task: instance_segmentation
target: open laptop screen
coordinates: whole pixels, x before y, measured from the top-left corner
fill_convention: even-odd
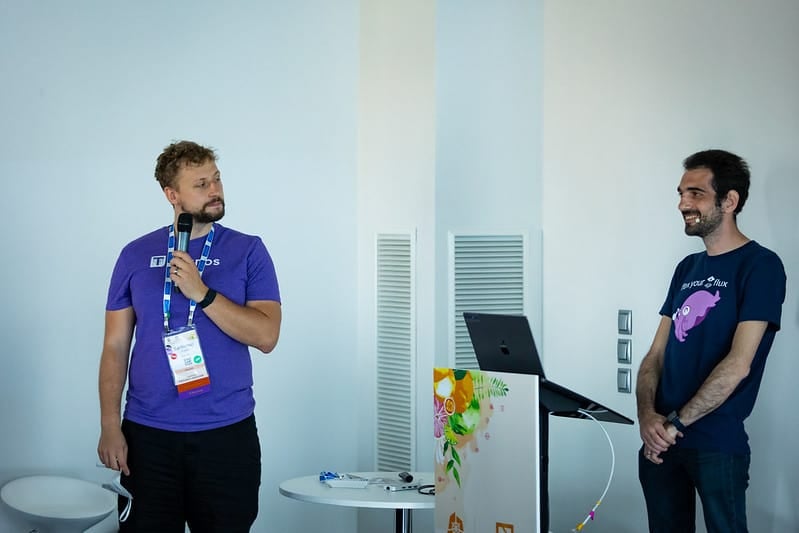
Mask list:
[[[464,318],[480,369],[486,371],[490,371],[521,374],[533,374],[539,376],[540,388],[539,394],[540,405],[550,413],[557,416],[585,418],[581,410],[589,411],[598,420],[627,424],[633,424],[632,420],[586,397],[547,379],[526,317],[522,315],[511,315],[464,312]]]
[[[511,315],[465,312],[463,316],[467,327],[479,366],[481,370],[523,374],[533,374],[545,379],[544,370],[535,344],[527,318],[523,315]]]

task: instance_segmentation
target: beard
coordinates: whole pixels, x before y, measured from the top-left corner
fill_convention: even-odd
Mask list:
[[[691,236],[697,236],[701,238],[704,238],[711,234],[721,225],[723,218],[723,213],[719,207],[715,207],[710,213],[703,215],[697,211],[684,213],[684,216],[696,217],[700,217],[700,222],[691,225],[686,223],[685,228],[685,234]]]
[[[203,208],[198,211],[190,212],[193,217],[195,222],[202,223],[213,223],[223,218],[225,211],[225,205],[224,200],[221,198],[203,206]],[[209,212],[207,209],[209,204],[217,201],[221,202],[221,210],[214,212]]]

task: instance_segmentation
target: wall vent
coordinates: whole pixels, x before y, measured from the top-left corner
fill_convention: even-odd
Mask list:
[[[414,234],[378,234],[377,238],[376,269],[376,354],[377,358],[376,451],[376,467],[378,471],[397,471],[412,470],[415,462],[415,382],[416,346],[414,273],[415,257]]]
[[[526,282],[525,278],[526,236],[522,234],[494,235],[462,235],[450,234],[450,275],[451,313],[450,363],[456,368],[477,370],[478,366],[463,317],[464,311],[506,314],[525,314],[524,298]]]

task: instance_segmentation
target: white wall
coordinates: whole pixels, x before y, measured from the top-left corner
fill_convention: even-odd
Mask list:
[[[541,3],[529,0],[495,2],[442,0],[437,3],[436,24],[436,313],[437,323],[435,364],[449,366],[449,321],[448,234],[524,233],[530,237],[530,283],[526,291],[527,311],[534,333],[540,335],[542,323],[541,263],[540,248],[541,232],[542,66],[543,20]]]
[[[799,3],[776,0],[730,4],[724,0],[706,2],[546,1],[545,23],[543,197],[546,366],[554,379],[605,402],[634,418],[635,397],[615,392],[615,321],[618,308],[633,309],[634,371],[650,344],[673,267],[686,253],[701,249],[701,241],[684,236],[676,205],[682,158],[695,151],[711,147],[727,148],[749,159],[753,176],[750,198],[738,220],[744,233],[781,254],[789,279],[782,328],[774,344],[756,409],[747,423],[753,450],[748,506],[750,530],[765,533],[796,529],[799,485],[796,450],[799,438],[791,407],[797,398],[793,377],[798,374],[799,317],[795,279],[799,276],[799,244],[794,200],[798,197],[796,147],[799,143],[799,33]],[[609,468],[609,453],[600,429],[574,421],[552,423],[551,486],[554,531],[568,531],[584,517],[603,490]],[[636,533],[645,530],[645,507],[637,479],[636,452],[640,442],[637,425],[608,427],[616,445],[616,477],[591,529],[619,533]]]
[[[417,414],[416,469],[432,471],[430,376],[434,365],[448,366],[447,246],[448,232],[528,232],[534,242],[540,242],[540,108],[541,86],[539,69],[518,69],[520,62],[540,66],[540,32],[528,30],[540,19],[535,4],[525,0],[496,5],[479,2],[404,2],[367,0],[361,3],[361,62],[359,104],[359,263],[361,368],[368,373],[361,390],[374,396],[374,239],[376,232],[416,232],[417,361]],[[367,469],[374,466],[374,411],[368,403],[361,408],[361,465]],[[385,514],[361,511],[361,532],[388,527]],[[533,270],[530,308],[540,317],[540,268]],[[432,512],[414,512],[415,530],[432,530]],[[531,258],[540,264],[540,256]]]
[[[410,233],[415,235],[416,268],[416,342],[418,354],[416,369],[416,403],[419,407],[415,470],[432,471],[432,447],[429,439],[432,416],[426,417],[430,394],[429,384],[432,374],[431,349],[435,327],[433,317],[434,249],[435,122],[434,73],[434,4],[425,0],[396,1],[392,0],[361,0],[360,5],[360,68],[358,110],[358,289],[358,368],[362,378],[353,389],[362,398],[376,398],[375,290],[376,238],[377,233]],[[359,406],[359,465],[362,470],[373,470],[375,466],[375,401],[360,401]],[[392,528],[393,514],[384,510],[364,510],[359,513],[359,531],[386,531]],[[415,530],[426,531],[432,529],[432,511],[413,511]]]
[[[3,2],[0,6],[0,77],[2,81],[0,163],[6,219],[0,275],[4,304],[0,313],[0,406],[0,482],[25,473],[55,472],[93,479],[110,477],[95,466],[99,421],[96,383],[107,285],[115,258],[126,241],[171,221],[172,213],[152,175],[156,156],[172,139],[189,138],[218,148],[228,208],[225,224],[263,237],[275,260],[284,301],[284,323],[279,345],[269,357],[254,353],[256,409],[264,456],[260,515],[254,531],[313,531],[323,518],[329,531],[352,531],[356,513],[292,501],[277,494],[279,480],[332,468],[355,469],[359,448],[350,426],[357,398],[337,385],[355,381],[356,247],[355,193],[358,8],[356,1],[233,2],[223,4],[205,1],[117,3],[84,0],[77,2]],[[1,505],[0,530],[11,529]]]

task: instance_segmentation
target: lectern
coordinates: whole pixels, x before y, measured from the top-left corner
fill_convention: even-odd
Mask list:
[[[538,411],[529,407],[538,404],[538,380],[537,376],[467,369],[435,368],[433,374],[434,430],[436,448],[435,475],[435,533],[540,533],[540,511],[538,462],[530,459],[539,456]]]
[[[511,315],[465,312],[463,315],[480,368],[484,371],[537,375],[539,384],[538,398],[539,460],[539,474],[540,520],[542,533],[549,532],[549,508],[548,473],[549,415],[556,416],[590,419],[582,411],[588,412],[591,416],[600,421],[633,425],[632,420],[599,403],[547,379],[526,317],[522,315]]]

